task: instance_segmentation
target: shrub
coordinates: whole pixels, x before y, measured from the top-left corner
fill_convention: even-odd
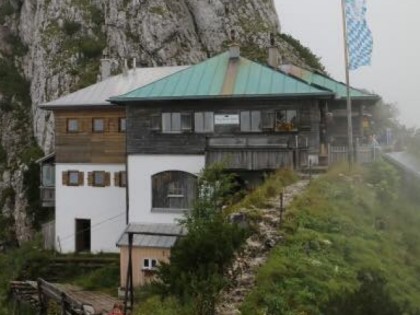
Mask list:
[[[80,31],[81,27],[81,24],[77,22],[69,20],[65,20],[63,26],[64,31],[67,35],[71,36],[75,34]]]

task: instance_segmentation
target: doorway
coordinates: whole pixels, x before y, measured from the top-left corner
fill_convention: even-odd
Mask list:
[[[78,252],[90,252],[91,250],[91,220],[87,219],[76,219],[76,242],[75,251]]]

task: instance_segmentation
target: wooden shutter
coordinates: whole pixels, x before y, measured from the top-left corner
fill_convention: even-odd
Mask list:
[[[88,186],[93,186],[94,180],[94,176],[93,172],[88,172]]]
[[[115,172],[114,175],[114,186],[119,187],[121,186],[120,181],[120,172]]]
[[[111,177],[110,172],[105,172],[104,179],[104,186],[110,186],[111,182]]]
[[[69,182],[69,175],[68,171],[63,171],[62,174],[62,184],[66,186],[68,186]]]
[[[78,180],[79,178],[79,186],[83,186],[84,184],[84,172],[80,172],[78,173],[79,177]]]

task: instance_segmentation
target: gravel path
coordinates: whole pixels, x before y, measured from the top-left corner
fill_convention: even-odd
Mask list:
[[[254,287],[256,274],[258,270],[266,261],[270,251],[282,238],[279,231],[280,219],[280,197],[269,200],[270,207],[266,209],[261,209],[262,215],[262,219],[258,226],[258,232],[247,239],[246,244],[242,252],[236,257],[232,267],[228,274],[232,284],[222,292],[216,313],[218,315],[236,315],[241,314],[238,309],[244,300],[246,296]],[[302,180],[284,188],[284,203],[283,205],[286,209],[293,199],[305,190],[309,182],[308,180]]]

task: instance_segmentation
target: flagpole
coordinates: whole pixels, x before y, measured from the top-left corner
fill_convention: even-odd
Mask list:
[[[351,168],[353,161],[353,138],[352,115],[352,104],[350,94],[350,85],[349,62],[349,51],[347,35],[346,11],[345,9],[346,7],[345,2],[347,0],[341,0],[343,20],[343,37],[344,43],[345,65],[346,84],[347,92],[347,120],[348,128],[347,132],[348,138],[348,160]]]

